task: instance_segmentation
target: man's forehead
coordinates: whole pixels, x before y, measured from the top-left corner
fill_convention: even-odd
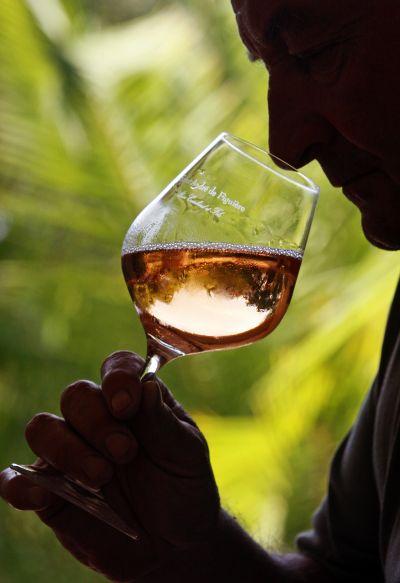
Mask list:
[[[264,38],[274,33],[274,29],[284,25],[287,26],[306,25],[315,15],[315,9],[325,0],[233,0],[232,3],[235,11],[246,24],[251,27],[253,33],[262,34]]]
[[[313,11],[313,9],[319,7],[324,4],[331,4],[330,0],[232,0],[232,4],[235,12],[243,14],[245,13],[258,15],[261,16],[266,15],[271,16],[278,12],[285,11],[289,11],[294,12],[298,11],[305,12]],[[338,0],[334,3],[340,2],[342,0]]]
[[[353,12],[355,17],[363,4],[367,4],[367,0],[240,0],[233,0],[232,3],[235,11],[258,38],[259,36],[268,41],[279,29],[294,30],[301,28],[306,28],[312,24],[318,24],[322,27],[334,20],[341,20],[351,17]]]

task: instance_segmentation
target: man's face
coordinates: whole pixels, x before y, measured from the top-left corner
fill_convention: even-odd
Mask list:
[[[342,187],[344,193],[361,211],[363,228],[368,239],[377,246],[388,249],[400,249],[400,2],[396,0],[232,0],[242,38],[253,57],[264,61],[269,72],[270,152],[298,168],[316,158],[333,185]]]

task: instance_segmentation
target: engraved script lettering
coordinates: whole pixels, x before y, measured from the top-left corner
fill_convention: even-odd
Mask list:
[[[237,210],[243,214],[247,209],[236,200],[229,197],[226,192],[222,191],[218,192],[215,185],[210,186],[207,182],[203,180],[202,182],[194,178],[185,177],[182,182],[185,184],[189,185],[191,190],[196,191],[203,192],[221,201],[225,206],[229,206]]]
[[[186,201],[190,204],[199,208],[219,218],[220,218],[225,214],[224,210],[218,207],[212,207],[208,205],[203,201],[199,199],[193,194],[188,194],[184,192],[180,192],[177,196],[181,199]]]

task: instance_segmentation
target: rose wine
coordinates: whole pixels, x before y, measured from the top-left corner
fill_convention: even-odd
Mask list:
[[[123,271],[129,291],[147,334],[185,354],[209,350],[225,349],[249,344],[264,337],[274,330],[284,316],[290,302],[302,259],[302,254],[290,250],[227,244],[173,243],[156,245],[125,252],[122,258]]]

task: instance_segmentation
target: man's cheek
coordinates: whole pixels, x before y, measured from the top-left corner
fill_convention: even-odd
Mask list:
[[[367,67],[357,59],[353,58],[353,62],[347,66],[340,79],[334,88],[328,88],[325,103],[325,115],[333,127],[349,142],[359,149],[364,150],[375,156],[380,158],[385,148],[383,137],[381,131],[381,115],[375,106],[376,101],[371,93],[373,91],[371,87],[371,74]]]
[[[343,71],[339,81],[332,92],[332,115],[335,119],[335,125],[345,138],[359,148],[367,151],[388,164],[398,167],[400,124],[400,82],[398,72],[398,62],[397,53],[387,50],[391,40],[384,40],[377,30],[373,36],[370,30],[353,45],[349,45],[349,51]]]

